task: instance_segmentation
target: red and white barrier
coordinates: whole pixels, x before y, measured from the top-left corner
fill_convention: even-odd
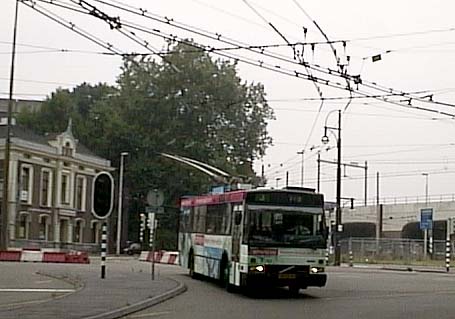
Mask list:
[[[156,263],[169,264],[178,265],[179,263],[179,252],[157,251],[155,253],[154,260]],[[146,261],[151,262],[152,260],[152,252],[150,251],[142,251],[139,258],[140,261]]]
[[[22,250],[16,250],[0,251],[0,261],[32,262],[62,263],[73,263],[86,264],[90,263],[88,256],[88,253],[84,252],[74,251],[76,252],[62,252],[50,251],[33,249],[33,250],[24,249]]]

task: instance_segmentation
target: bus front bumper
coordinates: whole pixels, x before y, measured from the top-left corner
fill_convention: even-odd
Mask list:
[[[255,271],[251,271],[244,275],[244,283],[248,285],[267,285],[279,287],[290,286],[292,285],[304,288],[312,286],[315,287],[322,287],[326,285],[327,279],[327,275],[325,272],[311,273],[307,266],[305,270],[297,269],[293,271],[293,269],[283,272],[277,271],[273,271],[273,268],[268,270],[266,266],[263,272]]]

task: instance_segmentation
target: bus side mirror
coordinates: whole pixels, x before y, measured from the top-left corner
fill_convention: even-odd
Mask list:
[[[236,226],[237,224],[237,226],[241,224],[242,217],[242,213],[240,211],[236,211],[235,213],[234,222]]]

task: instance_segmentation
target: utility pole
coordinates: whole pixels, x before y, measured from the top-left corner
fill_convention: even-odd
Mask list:
[[[379,172],[377,172],[376,177],[376,193],[377,191],[376,198],[377,220],[376,223],[376,235],[377,243],[379,243],[379,239],[381,238],[382,226],[382,221],[383,217],[382,212],[382,208],[380,204],[379,195]]]
[[[335,258],[335,266],[339,266],[341,263],[341,253],[340,236],[340,232],[342,231],[341,200],[341,110],[338,110],[338,130],[337,149],[338,153],[337,158],[337,177],[336,200],[336,235]]]
[[[120,155],[120,162],[119,183],[118,205],[117,226],[116,251],[116,255],[119,256],[121,252],[121,237],[122,233],[123,213],[122,215],[123,209],[123,185],[124,157],[128,155],[128,152],[122,152]]]
[[[319,194],[320,190],[320,160],[321,162],[320,156],[320,152],[318,152],[317,163],[317,191]]]
[[[327,134],[327,130],[335,130],[338,132],[337,141],[337,168],[336,191],[336,206],[335,227],[336,227],[334,236],[335,252],[335,256],[334,265],[338,267],[341,263],[341,257],[340,234],[342,231],[341,193],[341,110],[337,110],[338,112],[338,127],[330,127],[325,125],[324,130],[324,135],[322,138],[322,142],[326,145],[329,141]],[[329,116],[333,112],[328,113],[326,119],[326,124]]]
[[[364,165],[365,173],[365,183],[364,188],[365,192],[364,201],[364,206],[367,206],[367,203],[368,199],[367,201],[368,194],[367,190],[368,184],[367,175],[368,177],[368,164],[366,160],[365,162],[365,167]]]
[[[8,231],[8,226],[9,220],[8,216],[9,212],[9,174],[10,163],[11,135],[12,110],[13,104],[14,73],[16,49],[17,28],[19,0],[16,0],[15,13],[13,37],[10,76],[9,97],[8,106],[7,127],[7,131],[5,139],[5,151],[3,173],[3,194],[1,211],[0,242],[0,250],[6,250],[8,246],[9,236]]]
[[[301,164],[301,187],[303,187],[304,183],[304,150],[297,152],[297,154],[302,155]]]

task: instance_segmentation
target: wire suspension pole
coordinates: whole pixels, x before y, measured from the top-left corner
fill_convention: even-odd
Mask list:
[[[446,253],[445,258],[446,256],[446,272],[449,272],[450,270],[451,251],[451,247],[450,238],[452,229],[451,228],[452,222],[452,218],[450,218],[447,220],[446,233]]]
[[[341,206],[341,110],[338,110],[338,132],[337,149],[338,153],[337,160],[337,176],[336,199],[336,219],[335,242],[335,266],[339,266],[341,263],[341,257],[340,234],[342,225]]]
[[[6,250],[8,246],[9,236],[9,229],[8,225],[9,221],[9,184],[10,155],[11,149],[11,128],[12,116],[13,100],[14,78],[15,65],[16,45],[17,32],[18,12],[19,0],[16,0],[15,13],[13,37],[12,51],[10,75],[9,98],[7,115],[7,130],[5,142],[5,151],[3,173],[3,189],[1,213],[0,240],[0,250]]]

